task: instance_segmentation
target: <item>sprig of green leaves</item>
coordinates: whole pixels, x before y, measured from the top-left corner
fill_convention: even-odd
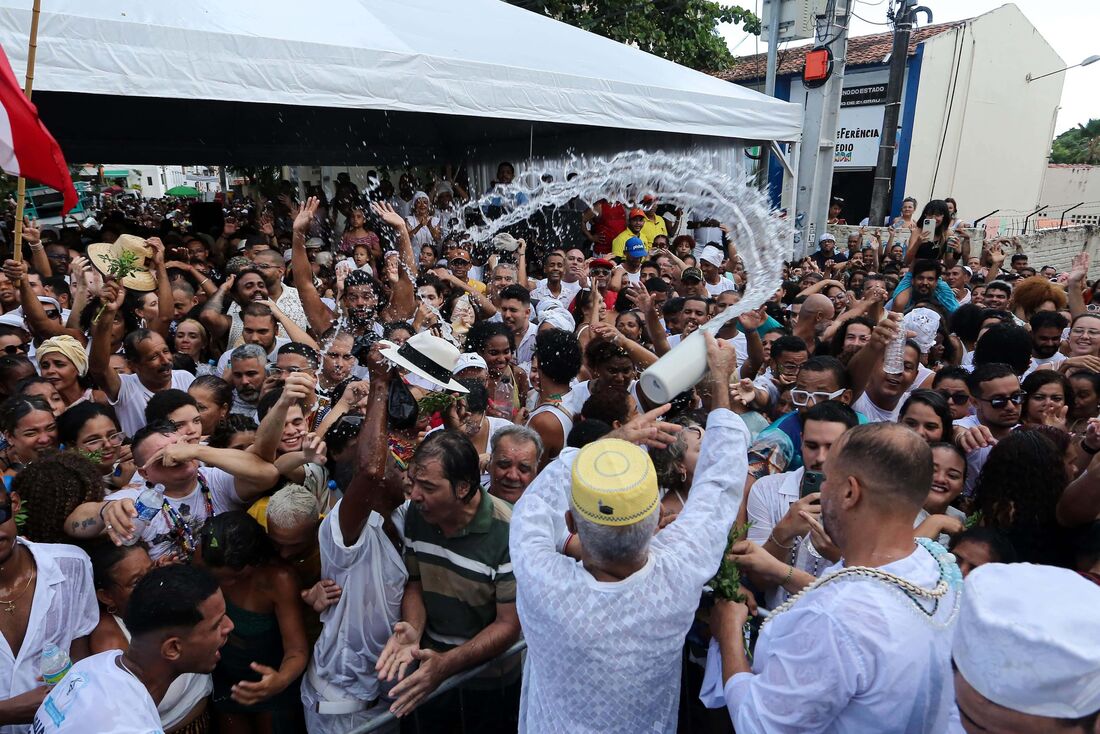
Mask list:
[[[741,591],[740,570],[729,557],[732,547],[738,542],[745,538],[747,531],[752,523],[748,522],[743,525],[736,525],[731,529],[718,571],[708,584],[712,589],[716,598],[724,599],[737,602],[744,602],[745,598]]]

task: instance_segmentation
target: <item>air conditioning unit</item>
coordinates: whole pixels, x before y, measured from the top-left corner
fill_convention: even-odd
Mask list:
[[[765,40],[770,37],[770,26],[777,14],[779,21],[779,38],[780,42],[807,39],[814,37],[817,18],[826,16],[830,0],[764,0],[762,11],[762,25],[761,38]]]

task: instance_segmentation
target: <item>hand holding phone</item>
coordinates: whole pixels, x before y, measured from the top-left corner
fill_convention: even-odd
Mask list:
[[[800,487],[800,499],[816,492],[820,492],[825,477],[823,473],[815,471],[805,470]]]

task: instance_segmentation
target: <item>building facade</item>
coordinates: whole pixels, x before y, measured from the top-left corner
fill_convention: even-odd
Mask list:
[[[1062,74],[1030,82],[1026,77],[1064,68],[1066,64],[1015,5],[1009,4],[968,20],[916,28],[911,37],[900,112],[890,214],[897,215],[903,198],[911,195],[922,205],[930,199],[956,198],[962,218],[972,220],[995,211],[1007,228],[1033,210],[1040,195],[1062,89]],[[850,38],[834,158],[833,195],[845,199],[842,217],[856,223],[868,215],[882,124],[892,36],[891,32]],[[791,102],[803,102],[806,92],[800,81],[805,47],[780,51],[775,95]],[[754,88],[763,89],[765,55],[741,58],[721,78]],[[771,172],[773,197],[778,198],[782,171],[775,165]]]

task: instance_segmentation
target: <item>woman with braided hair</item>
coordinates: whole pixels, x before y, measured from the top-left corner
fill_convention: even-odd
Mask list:
[[[81,503],[102,501],[104,494],[104,486],[101,472],[97,466],[76,452],[66,451],[49,451],[41,454],[38,459],[21,470],[12,480],[12,491],[18,493],[25,518],[21,525],[21,535],[34,542],[47,543],[72,543],[72,538],[67,534],[70,528],[67,518]]]
[[[1063,458],[1050,438],[1035,430],[1019,429],[1010,433],[994,445],[979,476],[975,490],[978,509],[981,513],[980,525],[1002,530],[1018,552],[1020,561],[1073,568],[1074,557],[1070,537],[1059,525],[1056,518],[1057,504],[1068,482],[1067,472]]]

